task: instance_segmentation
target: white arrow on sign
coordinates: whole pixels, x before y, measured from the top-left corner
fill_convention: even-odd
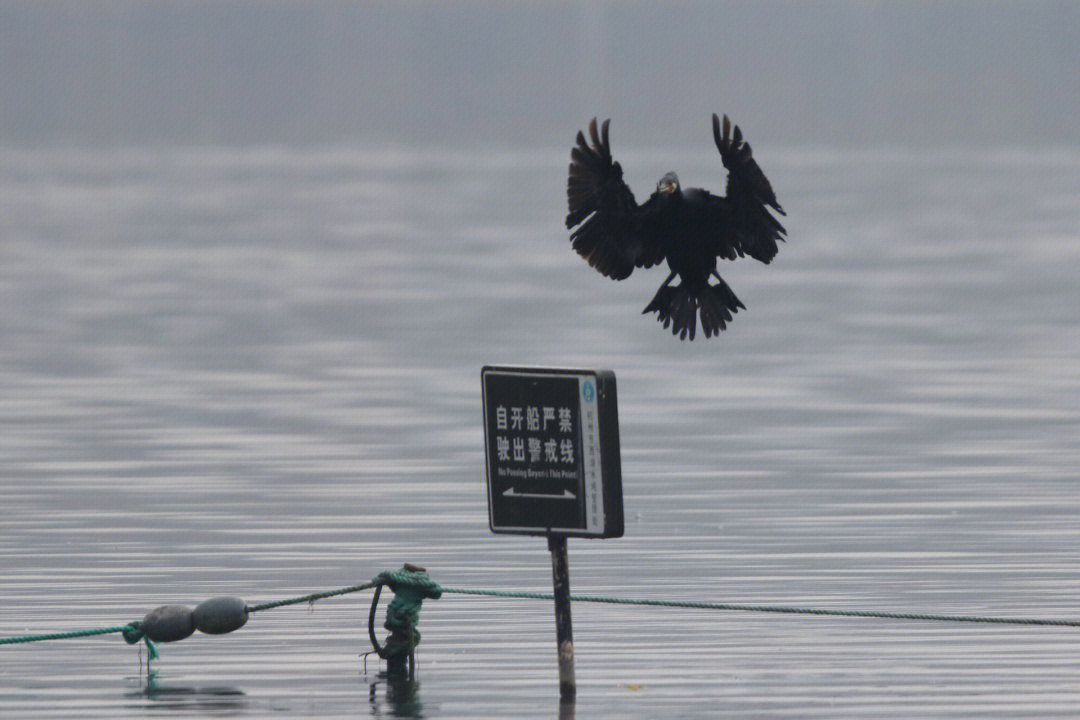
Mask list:
[[[520,492],[516,492],[513,486],[512,486],[502,493],[506,497],[529,498],[554,499],[575,499],[576,495],[569,490],[565,490],[561,493],[557,494],[526,493]]]

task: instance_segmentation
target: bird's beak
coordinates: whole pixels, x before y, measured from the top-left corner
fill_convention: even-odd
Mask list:
[[[677,182],[670,178],[664,176],[658,184],[658,190],[665,194],[673,194],[678,188]]]

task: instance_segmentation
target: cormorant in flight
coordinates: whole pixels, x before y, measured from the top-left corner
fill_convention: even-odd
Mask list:
[[[639,206],[622,177],[622,167],[612,159],[608,136],[609,119],[598,128],[595,117],[589,124],[590,144],[582,132],[578,132],[569,167],[567,225],[574,250],[605,276],[618,280],[628,277],[635,267],[648,268],[666,259],[671,272],[643,313],[656,312],[660,321],[682,339],[694,340],[698,313],[706,338],[723,331],[735,312],[745,307],[716,271],[717,258],[733,260],[746,254],[766,264],[773,259],[786,230],[766,208],[785,214],[763,172],[752,157],[750,144],[744,142],[738,125],[733,128],[726,114],[722,121],[713,114],[713,135],[724,166],[728,172],[725,198],[697,188],[682,189],[674,171],[663,175],[650,198]],[[677,274],[681,282],[670,285]]]

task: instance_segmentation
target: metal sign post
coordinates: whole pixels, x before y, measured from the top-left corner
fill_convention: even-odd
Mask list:
[[[551,553],[553,574],[553,592],[554,596],[560,696],[565,699],[572,699],[576,694],[576,683],[574,665],[574,656],[570,599],[567,547],[566,536],[550,535],[548,539],[548,546]]]
[[[485,367],[482,371],[486,468],[490,529],[495,533],[546,535],[552,560],[561,697],[574,698],[575,688],[567,547],[568,536],[599,538],[621,537],[624,529],[615,376],[611,371],[508,367]]]

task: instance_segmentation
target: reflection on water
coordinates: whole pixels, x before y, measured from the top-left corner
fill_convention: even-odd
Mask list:
[[[681,344],[639,311],[661,278],[645,273],[610,283],[571,253],[562,224],[566,150],[482,156],[342,149],[208,149],[0,152],[0,557],[0,635],[60,631],[128,623],[157,606],[236,594],[252,604],[358,583],[407,561],[424,565],[440,583],[461,587],[549,591],[550,567],[542,538],[494,537],[487,531],[478,373],[483,364],[514,363],[612,368],[618,376],[627,530],[619,541],[570,541],[571,589],[582,594],[1074,618],[1080,499],[1080,312],[1075,279],[1080,266],[1080,156],[1057,153],[900,153],[796,151],[769,156],[768,171],[788,212],[790,240],[769,268],[745,260],[722,269],[747,307],[718,340]],[[1072,715],[1078,702],[1074,632],[603,606],[574,605],[579,717],[801,717],[994,717]],[[157,690],[130,692],[132,649],[114,636],[0,648],[0,716],[113,718],[128,708],[168,707],[171,715],[547,718],[559,713],[551,603],[454,595],[424,605],[418,661],[422,685],[407,693],[360,677],[369,596],[359,594],[261,613],[239,632],[163,645]],[[679,152],[643,150],[624,159],[631,185],[645,188]],[[688,184],[719,187],[714,159],[684,152],[673,165]]]
[[[149,675],[140,691],[128,693],[127,697],[144,697],[153,702],[155,707],[167,707],[172,710],[181,709],[194,709],[216,713],[243,709],[246,704],[243,692],[235,688],[219,686],[191,686],[162,684],[155,671]]]
[[[379,717],[387,714],[393,717],[418,718],[424,717],[424,709],[420,693],[420,684],[418,680],[407,677],[397,677],[380,674],[379,677],[369,682],[369,699],[373,717]]]

